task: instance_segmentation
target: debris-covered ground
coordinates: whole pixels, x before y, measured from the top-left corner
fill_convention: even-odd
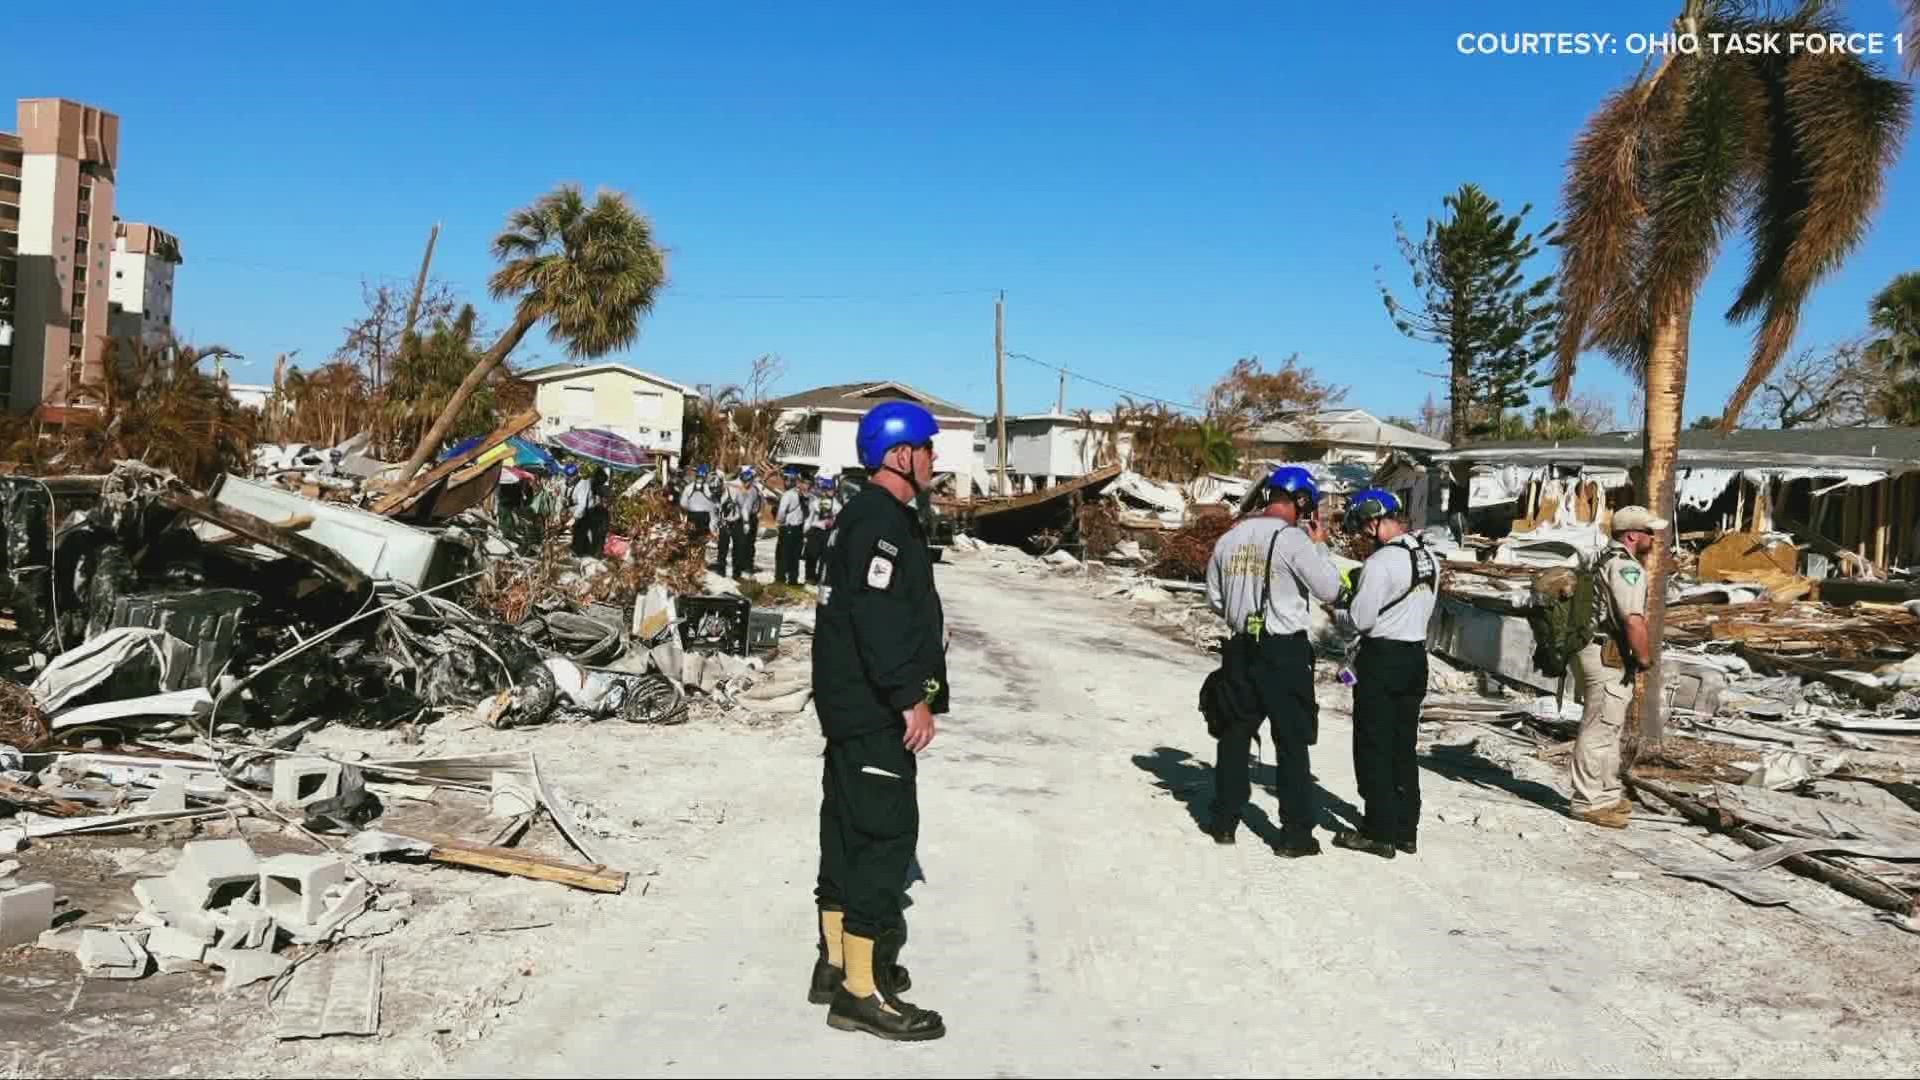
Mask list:
[[[0,482],[13,610],[0,782],[0,890],[0,1067],[9,1075],[839,1074],[886,1066],[927,1075],[1227,1074],[1316,1073],[1906,1074],[1920,1061],[1909,1019],[1916,925],[1903,916],[1920,827],[1911,782],[1907,671],[1891,646],[1920,637],[1907,611],[1707,602],[1675,619],[1685,694],[1676,736],[1645,750],[1633,828],[1609,833],[1567,819],[1563,759],[1574,713],[1533,688],[1437,657],[1422,744],[1426,802],[1420,854],[1387,862],[1337,849],[1298,863],[1272,857],[1272,796],[1258,797],[1238,846],[1217,848],[1196,827],[1212,788],[1211,747],[1193,699],[1221,631],[1182,560],[1126,540],[1096,563],[956,539],[938,572],[952,628],[954,710],[924,760],[922,870],[912,909],[914,1000],[944,1011],[952,1034],[932,1046],[899,1049],[830,1030],[799,989],[812,960],[819,740],[808,694],[809,591],[708,575],[700,597],[667,588],[632,558],[574,559],[516,540],[469,511],[427,528],[226,483],[204,497],[153,471],[125,465],[106,478]],[[1315,766],[1329,829],[1356,819],[1344,689],[1327,682]],[[1778,656],[1811,637],[1858,659],[1783,669]],[[1499,611],[1527,574],[1516,567],[1479,574]],[[685,552],[682,527],[665,521],[638,549]],[[1345,646],[1324,611],[1314,635],[1328,658]]]

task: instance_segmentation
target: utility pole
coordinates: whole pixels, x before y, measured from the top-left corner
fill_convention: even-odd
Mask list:
[[[407,314],[400,344],[403,350],[408,337],[413,333],[422,300],[431,260],[441,225],[437,221],[431,230]],[[374,385],[377,390],[383,382],[383,371],[375,371],[374,376]]]
[[[1010,493],[1008,473],[1008,449],[1005,419],[1004,356],[1004,291],[1001,290],[996,300],[995,335],[996,375],[996,421],[999,464],[999,494],[1006,495]]]
[[[1060,377],[1056,411],[1056,415],[1065,415],[1065,404],[1067,384],[1067,370],[1063,367],[1059,373]]]

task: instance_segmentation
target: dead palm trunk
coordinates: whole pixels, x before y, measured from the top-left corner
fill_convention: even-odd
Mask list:
[[[420,441],[410,458],[401,469],[398,482],[405,485],[432,456],[457,419],[469,398],[504,361],[512,351],[537,322],[537,318],[523,311],[517,313],[514,321],[458,386],[439,416]]]
[[[1684,411],[1693,292],[1686,289],[1658,307],[1650,339],[1645,376],[1646,398],[1646,426],[1643,462],[1647,507],[1671,525],[1658,537],[1648,569],[1647,619],[1650,663],[1644,675],[1643,692],[1638,696],[1639,724],[1629,724],[1622,743],[1622,770],[1631,769],[1642,738],[1657,741],[1664,732],[1664,705],[1662,655],[1667,582],[1674,567],[1673,554],[1677,533],[1675,484],[1679,435]]]

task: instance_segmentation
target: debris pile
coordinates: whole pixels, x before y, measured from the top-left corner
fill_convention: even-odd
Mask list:
[[[0,943],[66,950],[89,977],[130,981],[156,972],[219,971],[229,992],[266,982],[280,1038],[377,1033],[383,967],[347,943],[404,924],[411,894],[375,884],[371,864],[398,860],[479,870],[614,894],[626,887],[529,749],[439,759],[321,750],[310,737],[329,724],[408,744],[448,716],[491,730],[595,723],[676,724],[718,713],[792,714],[810,705],[810,685],[785,658],[803,653],[812,611],[762,612],[739,596],[703,595],[702,558],[670,504],[636,512],[622,558],[574,557],[542,533],[512,538],[478,505],[438,518],[427,511],[489,440],[442,461],[438,478],[380,490],[360,448],[260,448],[254,478],[224,475],[205,493],[135,461],[98,476],[0,476],[0,849],[27,853],[0,872]],[[165,863],[110,901],[82,878],[63,875],[57,847],[106,831],[134,835]],[[541,822],[575,854],[563,858],[525,846]]]

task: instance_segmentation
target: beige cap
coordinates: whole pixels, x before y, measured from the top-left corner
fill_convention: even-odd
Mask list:
[[[1650,510],[1640,506],[1626,506],[1614,512],[1612,518],[1612,530],[1615,534],[1631,531],[1661,532],[1670,526],[1667,520],[1654,516]]]

